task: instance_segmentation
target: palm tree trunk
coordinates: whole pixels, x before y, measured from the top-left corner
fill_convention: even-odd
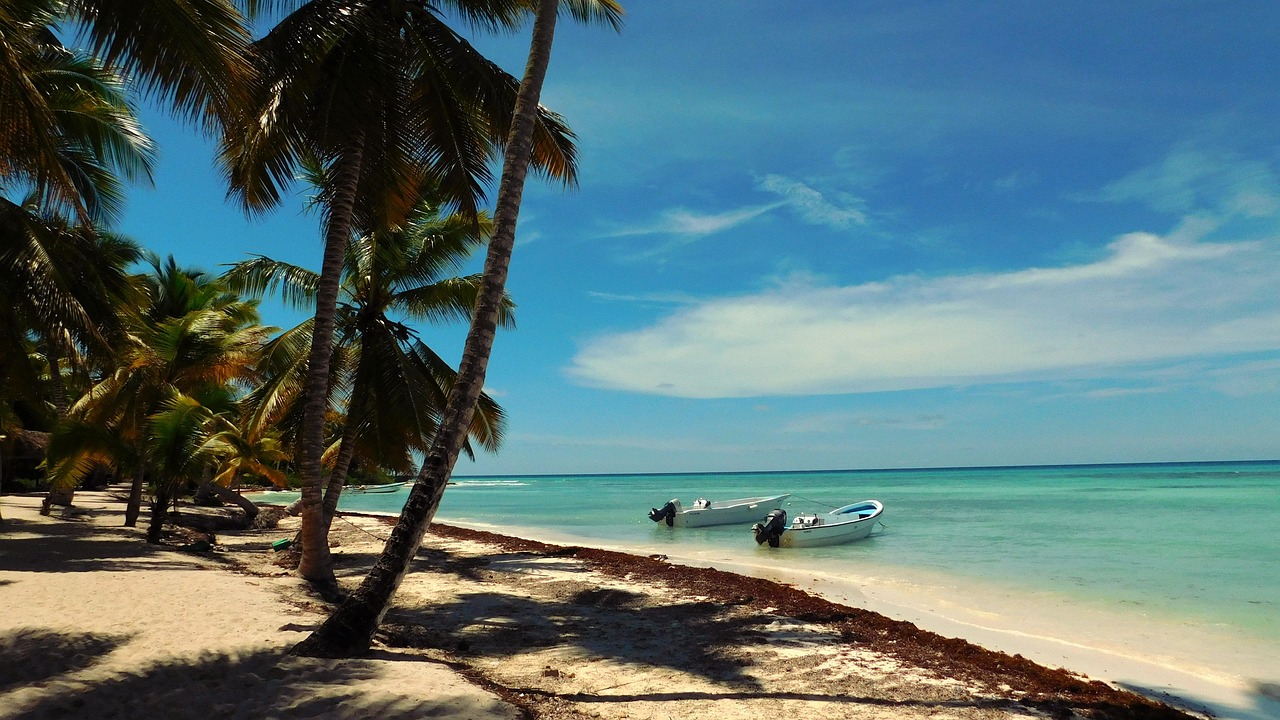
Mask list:
[[[131,484],[130,493],[126,508],[125,519],[124,525],[127,527],[136,527],[137,521],[140,514],[142,494],[145,480],[145,467],[140,463],[136,470]]]
[[[168,505],[170,501],[168,488],[163,482],[159,482],[156,489],[156,493],[151,510],[151,518],[146,537],[147,543],[158,544],[162,538],[163,525],[167,517]]]
[[[201,484],[200,491],[216,497],[221,500],[235,505],[245,512],[244,526],[249,528],[260,511],[259,506],[238,492],[228,487],[223,486],[208,479]]]
[[[305,401],[301,445],[301,557],[298,571],[300,576],[319,586],[336,587],[322,506],[324,423],[328,402],[329,374],[336,309],[346,248],[350,239],[355,199],[363,155],[363,138],[355,138],[351,152],[341,159],[333,203],[329,210],[323,263],[317,287],[317,304],[305,388]]]
[[[340,442],[338,454],[325,491],[322,509],[326,534],[330,528],[345,484],[346,476],[354,456],[359,428],[358,420],[364,413],[367,394],[366,384],[360,380],[361,376],[358,372],[355,383],[352,388],[343,437]]]
[[[49,366],[51,399],[59,420],[66,417],[68,406],[65,384],[62,376],[60,360],[61,356],[56,339],[51,338],[47,341],[45,354]],[[47,514],[53,505],[68,507],[73,504],[76,486],[73,481],[71,485],[50,487],[41,509],[41,514]]]
[[[514,244],[515,229],[532,150],[534,124],[554,38],[558,0],[539,0],[528,62],[517,96],[494,217],[494,234],[489,245],[480,292],[454,385],[450,392],[442,422],[405,506],[375,566],[363,582],[313,634],[292,649],[295,654],[322,657],[343,657],[366,652],[433,518],[466,437],[484,383]]]

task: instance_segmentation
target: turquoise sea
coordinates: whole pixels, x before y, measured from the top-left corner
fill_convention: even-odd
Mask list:
[[[458,477],[445,493],[437,521],[504,530],[523,529],[544,538],[667,554],[735,558],[755,568],[798,562],[850,575],[916,573],[987,583],[1011,592],[1048,593],[1087,605],[1236,633],[1280,647],[1280,461],[1252,462],[645,475]],[[724,499],[791,492],[787,512],[816,511],[865,499],[878,499],[887,506],[883,526],[867,540],[836,547],[784,550],[756,546],[747,527],[672,529],[649,521],[646,511],[678,496],[688,505],[696,498]],[[342,508],[353,511],[399,513],[408,489],[389,494],[344,494]]]

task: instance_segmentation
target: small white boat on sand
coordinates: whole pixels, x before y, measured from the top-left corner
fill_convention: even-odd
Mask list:
[[[865,538],[870,534],[883,515],[883,504],[875,500],[866,500],[839,508],[823,514],[798,514],[788,526],[786,510],[776,509],[752,527],[757,544],[768,543],[770,547],[813,547],[840,544]]]
[[[697,499],[691,508],[685,509],[678,499],[673,499],[664,505],[661,509],[653,508],[648,517],[655,522],[664,523],[670,527],[702,527],[716,525],[748,523],[760,517],[762,512],[778,507],[790,494],[753,497],[711,501],[704,498]]]

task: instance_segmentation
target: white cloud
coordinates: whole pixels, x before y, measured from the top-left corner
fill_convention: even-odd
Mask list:
[[[702,213],[683,208],[670,209],[664,212],[653,222],[611,230],[604,237],[622,237],[656,235],[674,236],[677,240],[648,253],[644,256],[662,252],[672,247],[735,228],[781,208],[790,208],[804,223],[834,227],[840,229],[867,224],[866,214],[855,208],[841,207],[831,202],[819,192],[800,182],[773,174],[762,177],[758,184],[759,189],[781,196],[781,201],[759,205],[753,205],[717,213]],[[845,204],[857,204],[862,201],[852,197],[844,197]]]
[[[1063,267],[937,277],[902,276],[875,283],[841,287],[794,280],[759,294],[711,300],[679,309],[648,328],[594,338],[581,348],[568,371],[578,382],[591,386],[682,397],[733,397],[854,393],[1068,377],[1112,377],[1117,367],[1198,357],[1280,349],[1280,238],[1257,242],[1209,243],[1198,241],[1208,227],[1193,221],[1166,237],[1140,233],[1120,236],[1097,262]]]
[[[777,194],[784,198],[784,204],[794,211],[804,222],[816,225],[825,225],[840,229],[867,224],[866,214],[859,209],[839,207],[828,200],[818,191],[800,182],[775,174],[763,176],[759,183],[761,189]],[[850,202],[860,202],[855,198],[849,198]]]
[[[1217,211],[1249,217],[1267,217],[1280,211],[1280,180],[1265,162],[1241,159],[1236,153],[1187,147],[1171,153],[1158,164],[1140,169],[1105,187],[1099,192],[1079,199],[1109,202],[1140,202],[1160,211],[1183,213],[1199,208],[1211,208]]]
[[[747,207],[716,214],[695,213],[686,209],[675,209],[667,211],[655,222],[649,224],[616,230],[606,234],[607,237],[618,237],[661,234],[700,237],[724,231],[745,223],[778,207],[781,202],[767,205]]]
[[[690,305],[698,302],[699,297],[691,293],[679,292],[632,294],[623,294],[598,291],[588,291],[588,295],[593,298],[605,301],[647,305]]]

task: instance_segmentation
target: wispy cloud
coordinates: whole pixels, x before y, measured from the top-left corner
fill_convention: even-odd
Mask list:
[[[1109,202],[1139,202],[1157,210],[1175,213],[1186,213],[1196,209],[1205,209],[1250,217],[1264,217],[1280,211],[1280,180],[1266,163],[1245,159],[1231,151],[1186,147],[1171,153],[1158,163],[1138,170],[1094,193],[1078,196],[1079,200]]]
[[[725,231],[750,221],[782,205],[782,202],[773,204],[752,206],[715,214],[699,213],[682,208],[669,210],[663,213],[656,221],[646,224],[617,229],[606,233],[606,237],[618,237],[652,235],[673,235],[697,238]]]
[[[681,292],[631,294],[622,294],[597,291],[589,291],[588,295],[593,298],[605,301],[645,305],[675,305],[679,306],[696,304],[701,298],[690,293]]]
[[[683,397],[729,397],[853,393],[1067,377],[1110,377],[1121,367],[1195,357],[1280,350],[1280,237],[1251,242],[1211,243],[1203,240],[1213,226],[1191,221],[1166,236],[1138,232],[1117,238],[1097,261],[1070,266],[936,277],[902,276],[855,286],[816,285],[811,279],[794,280],[757,294],[706,301],[677,310],[648,328],[595,338],[581,348],[568,371],[578,382],[592,386]]]
[[[763,177],[758,184],[761,189],[781,196],[786,206],[795,212],[800,219],[809,224],[829,226],[842,229],[867,224],[867,216],[862,210],[850,207],[840,207],[828,200],[822,193],[803,183],[780,175],[771,174]],[[857,198],[845,198],[850,203],[861,203]]]
[[[946,418],[941,415],[918,415],[907,417],[885,416],[874,416],[852,413],[825,413],[796,418],[784,424],[781,429],[782,433],[816,434],[842,434],[858,428],[873,428],[914,431],[939,429],[946,425]]]
[[[664,211],[653,221],[611,230],[605,233],[604,237],[625,237],[659,235],[673,237],[672,241],[662,246],[657,252],[736,228],[780,209],[789,209],[801,222],[843,229],[867,224],[867,218],[863,210],[852,206],[861,204],[860,200],[851,196],[842,196],[843,206],[834,203],[820,192],[799,181],[770,173],[756,183],[759,190],[781,196],[781,200],[771,203],[755,204],[716,213],[701,212],[684,208],[675,208]]]

